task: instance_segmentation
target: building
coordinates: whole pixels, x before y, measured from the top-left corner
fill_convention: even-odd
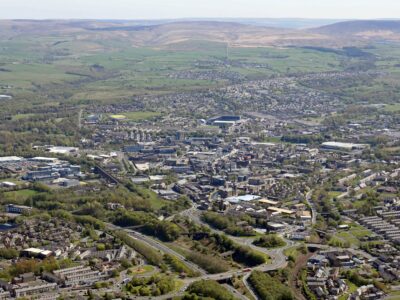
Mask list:
[[[73,147],[66,147],[53,146],[49,147],[45,150],[51,153],[58,154],[69,154],[78,152],[79,148]]]
[[[222,115],[224,116],[219,116],[208,119],[207,122],[208,125],[229,124],[234,124],[239,121],[241,120],[241,118],[240,116],[230,115]]]
[[[15,183],[4,181],[6,182],[0,182],[0,187],[12,188],[17,186],[16,185]]]
[[[280,214],[287,215],[291,216],[295,214],[295,212],[291,210],[285,209],[274,207],[268,207],[267,210],[271,212],[273,213],[271,214]]]
[[[29,297],[31,299],[35,299],[34,295],[36,295],[46,293],[53,291],[57,291],[58,288],[56,283],[38,282],[34,282],[32,283],[20,284],[15,287],[17,288],[14,288],[13,294],[15,298]]]
[[[35,248],[27,248],[29,249],[22,250],[20,255],[24,257],[35,258],[44,259],[53,255],[55,254],[52,251],[48,250],[41,249]]]
[[[23,158],[15,156],[9,156],[7,157],[0,157],[0,163],[5,163],[18,162],[22,160],[23,160]]]
[[[54,278],[56,278],[65,286],[90,285],[96,282],[109,278],[109,274],[90,269],[90,267],[80,266],[75,267],[58,270],[53,271]]]
[[[331,150],[340,150],[344,151],[361,150],[368,149],[369,147],[369,145],[365,144],[357,144],[351,143],[337,142],[331,141],[333,142],[326,142],[322,143],[321,147],[324,149]]]
[[[19,205],[9,204],[8,203],[5,207],[6,212],[8,213],[21,214],[26,213],[30,213],[32,209],[32,207]]]

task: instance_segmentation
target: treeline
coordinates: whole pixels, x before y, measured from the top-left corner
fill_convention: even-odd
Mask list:
[[[317,134],[315,135],[297,135],[294,134],[290,135],[286,135],[282,137],[282,141],[290,143],[303,144],[318,144],[322,143],[324,139],[323,138],[322,136]]]
[[[178,273],[185,273],[187,276],[191,277],[195,277],[199,275],[198,272],[195,271],[191,269],[181,261],[177,258],[169,254],[165,254],[164,257],[165,262],[171,267],[171,269]]]
[[[294,298],[289,289],[283,284],[280,281],[266,273],[259,271],[253,271],[249,277],[249,281],[252,286],[258,295],[262,300],[290,300],[294,299]]]
[[[105,223],[102,221],[92,216],[88,215],[74,215],[67,211],[63,210],[54,210],[56,211],[51,211],[49,212],[52,217],[54,217],[64,219],[78,223],[82,225],[88,225],[94,228],[94,229],[103,230],[105,227]]]
[[[230,239],[224,235],[213,234],[212,237],[215,241],[219,248],[220,252],[233,251],[232,257],[236,262],[244,264],[251,267],[256,266],[262,264],[266,262],[266,257],[262,254],[255,251],[249,247],[236,244]]]
[[[15,263],[8,267],[1,270],[0,273],[0,279],[8,281],[15,277],[25,273],[33,272],[35,275],[39,275],[45,271],[49,272],[60,269],[73,266],[75,264],[71,260],[67,259],[61,260],[57,260],[53,257],[45,259],[41,261],[34,259],[23,259],[19,260]]]
[[[162,254],[155,250],[151,247],[140,241],[131,237],[126,233],[122,231],[117,231],[113,234],[127,245],[136,251],[144,257],[148,263],[153,265],[160,266],[161,266],[163,262],[163,258]]]
[[[0,258],[9,260],[10,259],[14,259],[19,257],[19,251],[13,248],[0,248]]]
[[[158,296],[167,294],[171,292],[175,289],[175,281],[169,277],[165,276],[154,275],[150,277],[145,278],[133,277],[131,281],[127,283],[126,288],[131,294],[143,296]]]
[[[286,245],[285,241],[282,238],[275,234],[269,234],[259,238],[253,242],[254,245],[266,248],[271,248],[282,247]]]
[[[123,227],[137,226],[141,226],[139,230],[146,234],[156,237],[164,241],[174,241],[182,234],[180,227],[173,223],[168,221],[161,221],[156,218],[152,215],[148,213],[142,212],[133,212],[123,211],[118,214],[115,218],[113,224]]]
[[[221,230],[228,234],[235,236],[253,236],[256,234],[254,230],[239,226],[236,225],[236,222],[241,220],[240,219],[236,219],[228,216],[224,216],[214,212],[204,212],[202,215],[202,220],[216,229]]]
[[[151,201],[138,194],[132,192],[122,186],[116,188],[111,190],[106,187],[98,186],[101,189],[95,193],[90,192],[90,191],[80,194],[71,193],[71,190],[50,190],[45,192],[41,191],[37,194],[30,197],[26,200],[26,204],[31,205],[31,202],[35,208],[46,210],[56,210],[61,209],[70,211],[74,211],[75,214],[86,215],[91,215],[101,219],[109,213],[105,208],[106,204],[111,202],[121,204],[127,209],[133,209],[136,211],[141,211],[150,212],[154,211],[151,205]]]
[[[235,299],[232,295],[226,288],[219,284],[215,281],[211,280],[202,280],[193,283],[188,287],[187,292],[190,294],[185,296],[181,299],[185,300],[200,299],[197,297],[204,297],[208,299],[223,300],[233,300]]]
[[[195,264],[199,266],[206,271],[211,274],[215,274],[222,273],[226,272],[230,270],[230,264],[225,261],[217,258],[217,257],[200,253],[198,252],[191,252],[185,256],[187,257],[186,258],[191,261]]]

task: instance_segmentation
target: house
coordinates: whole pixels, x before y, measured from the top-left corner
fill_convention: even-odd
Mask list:
[[[21,214],[26,213],[30,213],[32,209],[32,207],[19,205],[10,204],[6,204],[5,209],[7,213]]]
[[[18,186],[16,184],[11,182],[6,181],[4,182],[0,182],[0,187],[11,188]]]

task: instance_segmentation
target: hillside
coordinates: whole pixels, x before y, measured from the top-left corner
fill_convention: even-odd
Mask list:
[[[110,40],[129,42],[136,47],[164,47],[187,41],[195,41],[202,40],[206,41],[228,43],[234,46],[245,46],[249,47],[260,46],[285,46],[306,43],[324,38],[318,34],[293,29],[277,28],[242,24],[233,22],[203,21],[183,21],[158,24],[149,24],[131,21],[66,20],[62,21],[56,20],[37,21],[27,20],[8,20],[0,22],[0,36],[7,38],[13,38],[17,36],[55,36],[63,38],[89,42],[94,42],[105,39]]]
[[[366,43],[372,40],[385,40],[400,41],[400,21],[352,21],[342,22],[311,29],[303,29],[281,28],[247,24],[237,22],[207,21],[203,20],[193,21],[156,21],[152,22],[142,21],[88,20],[44,20],[40,21],[28,20],[2,20],[0,24],[0,37],[5,39],[43,37],[50,43],[49,36],[57,45],[61,42],[72,42],[86,45],[85,49],[96,51],[113,48],[113,45],[127,44],[133,47],[149,47],[174,50],[176,46],[180,49],[185,44],[200,41],[228,44],[233,47],[261,47],[312,46],[338,48]],[[102,43],[105,39],[109,43]]]
[[[400,21],[390,20],[361,20],[359,21],[351,21],[341,22],[312,29],[308,30],[308,32],[325,35],[331,36],[336,38],[345,37],[349,37],[367,39],[383,39],[396,40],[400,39]]]

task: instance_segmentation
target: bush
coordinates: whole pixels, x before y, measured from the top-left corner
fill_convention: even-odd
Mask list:
[[[154,265],[159,266],[162,264],[162,255],[157,251],[152,248],[146,244],[138,240],[134,239],[124,232],[122,231],[117,231],[116,233],[115,231],[115,236],[122,240],[125,244],[132,248],[144,257],[149,263]]]
[[[0,248],[0,258],[7,259],[13,259],[19,257],[19,253],[16,249],[10,248]]]
[[[208,272],[212,274],[222,273],[228,271],[231,267],[224,261],[211,256],[193,252],[188,255],[187,258],[188,259],[202,268]]]
[[[156,296],[163,295],[169,293],[173,291],[175,287],[175,281],[169,277],[165,276],[160,276],[156,275],[148,278],[134,278],[127,284],[126,289],[131,293],[136,295],[145,296]]]
[[[266,300],[290,300],[294,299],[294,298],[289,289],[283,284],[280,281],[266,273],[258,271],[253,271],[249,278],[249,281],[261,299]]]
[[[255,232],[251,229],[244,228],[236,225],[236,220],[231,217],[221,215],[217,213],[213,212],[204,212],[202,215],[202,220],[218,230],[222,230],[226,233],[235,236],[254,236]]]
[[[192,283],[187,290],[189,293],[197,295],[202,297],[206,297],[217,300],[233,300],[235,299],[228,290],[219,284],[215,281],[209,280],[203,280]],[[190,299],[190,296],[187,298]]]
[[[167,264],[169,264],[172,269],[176,272],[181,273],[185,273],[187,276],[192,277],[198,276],[199,274],[191,269],[187,266],[181,261],[175,257],[169,254],[165,254],[167,255],[164,255],[164,260],[165,260]]]
[[[267,248],[271,248],[282,247],[286,245],[285,241],[282,238],[275,234],[270,234],[261,237],[253,242],[253,244],[262,247]]]
[[[131,226],[135,226],[142,225],[144,229],[142,229],[145,234],[151,235],[161,239],[165,241],[174,241],[179,237],[181,233],[181,229],[175,224],[171,222],[165,221],[160,221],[156,218],[148,213],[140,212],[124,212],[117,216],[115,220],[114,219],[114,224],[124,227]]]
[[[233,256],[233,259],[238,262],[243,263],[247,264],[246,265],[251,267],[259,265],[265,263],[266,259],[265,259],[264,255],[258,253],[253,250],[250,247],[240,246],[235,249]]]
[[[213,234],[212,237],[215,241],[215,243],[219,246],[220,250],[224,252],[229,251],[233,251],[232,258],[237,262],[242,263],[250,267],[265,263],[266,260],[264,255],[258,253],[249,247],[242,246],[235,243],[225,235]]]

